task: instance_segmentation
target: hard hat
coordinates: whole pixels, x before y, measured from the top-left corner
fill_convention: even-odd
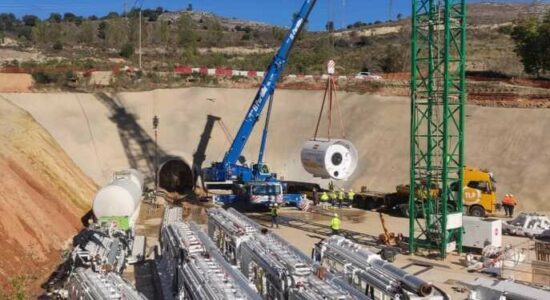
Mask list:
[[[513,198],[515,196],[513,194],[509,194],[511,195],[509,196]]]
[[[504,196],[509,197],[510,197],[510,194],[507,194]]]
[[[353,189],[350,189],[350,192],[353,192]]]
[[[338,214],[336,213],[334,213],[334,217],[338,217]]]

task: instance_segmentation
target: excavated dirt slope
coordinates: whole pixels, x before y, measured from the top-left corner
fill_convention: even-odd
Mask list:
[[[9,99],[32,114],[56,139],[78,165],[99,184],[106,182],[112,171],[131,165],[148,155],[141,155],[136,143],[128,143],[128,132],[141,132],[140,141],[150,141],[153,136],[152,119],[156,113],[160,117],[159,142],[161,150],[168,154],[179,155],[191,164],[209,114],[220,117],[231,135],[235,134],[256,90],[201,88],[191,88],[134,93],[122,93],[114,96],[85,94],[3,94]],[[499,199],[505,193],[512,192],[518,197],[524,210],[550,210],[550,202],[546,201],[550,191],[548,180],[550,174],[550,109],[523,109],[468,106],[467,111],[467,164],[491,169],[497,177]],[[340,184],[358,189],[365,184],[370,190],[393,191],[396,185],[408,182],[409,154],[409,103],[407,98],[340,93],[339,96],[345,121],[347,137],[358,147],[360,155],[360,166],[349,182]],[[315,180],[302,169],[299,156],[302,142],[312,136],[322,97],[321,91],[300,91],[280,90],[276,93],[266,159],[272,169],[286,179]],[[203,167],[213,161],[220,160],[230,144],[220,123],[215,122],[205,151],[206,157]],[[260,130],[256,130],[244,152],[249,162],[256,160]],[[131,151],[125,151],[123,144],[130,145]],[[128,129],[128,124],[139,128],[133,131]],[[113,106],[113,99],[119,102]]]
[[[30,114],[19,108],[4,97],[0,97],[0,237],[2,244],[0,252],[0,284],[18,275],[24,275],[31,282],[31,288],[36,289],[50,273],[56,263],[60,261],[60,251],[69,239],[81,228],[80,218],[90,208],[90,201],[97,186],[78,167],[56,142],[54,138],[35,121]]]

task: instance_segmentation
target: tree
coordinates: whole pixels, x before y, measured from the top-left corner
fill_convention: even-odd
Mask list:
[[[107,26],[107,22],[103,21],[101,21],[98,26],[98,33],[97,35],[99,39],[105,40],[106,38],[106,31],[108,24]]]
[[[74,19],[74,24],[78,26],[80,26],[83,22],[86,19],[82,16],[76,16],[75,21]]]
[[[131,19],[135,18],[139,18],[139,14],[140,10],[139,8],[134,8],[130,10],[126,15],[126,17]]]
[[[32,40],[36,43],[46,43],[48,40],[48,26],[47,22],[38,22],[32,29]]]
[[[325,27],[328,32],[333,32],[335,28],[334,23],[333,21],[328,21]]]
[[[549,72],[550,70],[550,42],[550,11],[548,11],[542,20],[541,20],[536,17],[532,17],[516,20],[512,29],[511,36],[515,43],[515,52],[520,58],[523,64],[525,72],[539,77],[545,72]]]
[[[210,20],[209,22],[207,31],[206,36],[206,41],[207,45],[212,47],[213,46],[219,45],[219,44],[223,38],[223,28],[221,24],[216,20]]]
[[[273,27],[272,30],[272,35],[273,39],[277,41],[281,41],[284,37],[286,33],[287,32],[283,29],[278,27]]]
[[[67,22],[71,22],[72,23],[76,22],[77,18],[78,17],[74,14],[69,12],[66,12],[63,17],[63,21]]]
[[[359,28],[365,26],[366,24],[360,21],[355,22],[352,26],[354,28]]]
[[[62,21],[62,17],[61,14],[57,13],[51,13],[48,19],[48,21],[52,22],[59,23]]]
[[[122,18],[115,18],[108,21],[107,26],[105,30],[105,39],[107,46],[115,48],[119,48],[120,47],[129,41],[128,27],[126,21]]]
[[[401,72],[404,66],[403,61],[402,51],[397,47],[393,45],[387,45],[383,53],[385,54],[377,60],[378,65],[381,70],[386,73]]]
[[[161,42],[164,46],[166,48],[169,42],[170,38],[170,29],[168,21],[161,21],[159,25],[159,31],[158,36]]]
[[[186,9],[186,11],[191,12],[193,11],[193,7],[191,3],[189,3]]]
[[[37,23],[39,20],[40,19],[36,16],[32,15],[26,15],[22,17],[22,20],[25,26],[34,27]]]
[[[15,30],[16,34],[18,38],[23,38],[27,40],[27,41],[31,41],[32,39],[32,31],[33,27],[26,26],[22,26],[20,27],[16,27]]]
[[[177,24],[178,36],[178,44],[183,47],[190,48],[196,48],[197,37],[194,28],[192,20],[188,15],[181,15],[180,19],[179,19]]]
[[[94,21],[98,20],[98,17],[94,15],[92,15],[88,17],[89,22],[90,21]]]
[[[371,44],[370,38],[366,36],[360,36],[358,41],[354,44],[358,47],[362,47],[367,46]]]
[[[400,13],[398,13],[396,17],[398,21],[402,19],[403,15]]]
[[[15,23],[16,25],[17,20],[16,16],[12,13],[3,13],[1,14],[0,15],[0,31],[4,31],[2,30],[8,31],[12,31],[14,28]]]
[[[133,45],[131,43],[127,43],[125,44],[124,44],[119,53],[119,55],[123,57],[128,59],[129,58],[133,55],[135,50]]]
[[[95,33],[95,29],[94,25],[92,21],[84,21],[81,25],[79,29],[78,36],[78,42],[86,44],[90,44],[94,42]]]
[[[60,42],[59,40],[55,42],[52,47],[54,50],[59,51],[63,49],[63,43],[62,45],[61,40]]]
[[[101,19],[109,19],[118,18],[119,16],[120,15],[116,12],[109,12],[106,16]]]

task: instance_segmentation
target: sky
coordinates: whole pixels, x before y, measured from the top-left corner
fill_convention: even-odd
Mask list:
[[[68,12],[86,16],[92,15],[101,16],[105,15],[110,11],[123,12],[125,2],[130,9],[135,5],[139,7],[143,1],[143,8],[154,8],[161,6],[171,11],[185,9],[190,2],[195,10],[212,12],[221,16],[258,21],[283,26],[290,26],[292,16],[301,6],[304,0],[153,0],[5,0],[0,0],[0,12],[11,12],[20,17],[27,14],[33,14],[43,18],[48,17],[50,13],[55,12],[63,13]],[[397,14],[410,15],[411,5],[411,0],[318,0],[317,4],[310,17],[308,29],[313,31],[324,30],[327,21],[333,21],[338,29],[359,21],[366,22],[383,21],[396,18]],[[495,2],[532,2],[532,0],[505,1],[494,1]],[[469,2],[483,2],[480,0],[469,0]],[[546,3],[550,0],[542,0]]]

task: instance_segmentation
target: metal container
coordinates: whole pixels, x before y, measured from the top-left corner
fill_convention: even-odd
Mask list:
[[[357,166],[358,158],[358,154],[356,149],[352,143],[346,140],[340,139],[334,139],[318,138],[314,140],[308,140],[303,144],[301,152],[301,159],[304,169],[315,177],[320,177],[324,179],[347,180],[353,173]]]
[[[106,217],[117,217],[124,216],[131,217],[137,209],[141,199],[143,184],[143,176],[139,171],[132,169],[115,173],[111,182],[96,193],[93,202],[93,210],[94,214],[97,218]]]
[[[462,216],[464,233],[463,236],[463,246],[473,248],[483,249],[486,245],[491,245],[495,247],[502,247],[502,222],[500,219],[488,218],[482,218],[470,216]]]

